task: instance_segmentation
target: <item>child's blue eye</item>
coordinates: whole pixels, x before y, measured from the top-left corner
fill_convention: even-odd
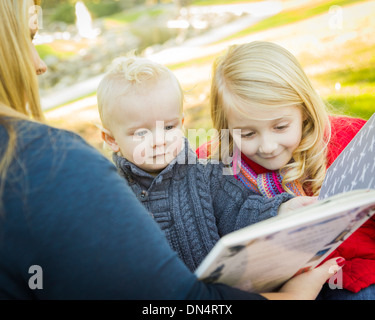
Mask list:
[[[175,127],[173,126],[167,126],[166,125],[165,130],[171,130]]]
[[[146,135],[147,133],[147,131],[145,130],[141,130],[143,131],[138,131],[133,134],[139,136],[141,137]]]

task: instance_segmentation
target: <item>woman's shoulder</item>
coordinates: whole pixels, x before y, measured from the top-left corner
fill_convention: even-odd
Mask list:
[[[9,178],[4,192],[9,198],[9,207],[18,205],[14,200],[19,195],[23,195],[28,204],[28,211],[35,213],[39,212],[35,208],[40,208],[41,213],[37,215],[38,219],[44,215],[48,215],[49,205],[53,203],[62,208],[70,203],[70,207],[83,207],[92,202],[86,200],[108,193],[123,193],[125,180],[118,175],[115,166],[97,150],[91,146],[80,136],[72,132],[55,128],[42,123],[27,121],[17,121],[15,127],[17,134],[16,147],[12,162],[8,171]],[[17,194],[12,190],[18,190]],[[99,187],[103,185],[107,188]],[[20,211],[24,210],[23,206]]]
[[[113,166],[107,158],[100,154],[100,152],[86,142],[82,137],[75,133],[70,131],[53,127],[42,123],[25,120],[20,120],[14,123],[17,136],[15,155],[18,161],[14,163],[14,170],[20,170],[19,165],[28,169],[29,173],[39,172],[39,176],[44,174],[47,176],[51,172],[57,173],[62,170],[84,170],[85,164],[91,168],[99,168],[106,164]]]
[[[40,145],[40,147],[52,145],[57,148],[56,142],[62,143],[61,142],[65,141],[70,143],[74,143],[88,145],[83,138],[74,132],[54,127],[48,125],[43,123],[25,120],[20,120],[15,123],[15,127],[17,135],[17,145],[23,147],[27,147],[36,143]]]

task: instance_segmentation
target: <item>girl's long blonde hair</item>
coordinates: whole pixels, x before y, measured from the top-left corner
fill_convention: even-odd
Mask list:
[[[27,118],[31,117],[37,120],[43,120],[43,114],[41,108],[36,71],[32,61],[31,25],[30,21],[31,11],[34,5],[40,5],[40,0],[8,0],[4,1],[0,1],[0,80],[0,125],[6,130],[8,137],[8,143],[0,146],[0,200],[2,195],[8,169],[13,157],[16,145],[17,134],[12,123],[19,118]]]
[[[292,160],[283,168],[279,168],[285,173],[283,177],[283,187],[287,192],[292,193],[286,186],[288,182],[299,180],[308,191],[315,195],[319,193],[326,171],[326,163],[327,143],[330,137],[330,129],[328,115],[325,104],[312,86],[298,61],[290,52],[278,45],[271,42],[255,41],[247,44],[230,46],[224,55],[218,58],[213,65],[213,75],[211,89],[211,115],[214,127],[219,133],[219,150],[220,150],[224,131],[228,129],[226,114],[229,109],[233,110],[251,118],[251,109],[256,108],[260,110],[293,106],[300,106],[304,118],[301,143],[294,152]],[[230,153],[233,148],[233,142],[230,137]]]

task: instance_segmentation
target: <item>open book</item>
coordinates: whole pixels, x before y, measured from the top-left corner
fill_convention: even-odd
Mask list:
[[[222,237],[200,265],[196,271],[198,278],[208,282],[221,282],[245,290],[256,292],[268,292],[278,287],[294,275],[315,267],[323,260],[375,212],[375,190],[356,190],[340,194],[293,212],[272,218],[231,233]]]
[[[375,213],[375,137],[375,116],[374,114],[352,141],[343,151],[327,171],[327,175],[322,187],[320,199],[317,203],[283,215],[274,217],[226,235],[220,239],[195,272],[198,278],[207,282],[221,282],[245,290],[256,292],[268,292],[276,289],[295,275],[311,269],[317,266],[358,228]]]

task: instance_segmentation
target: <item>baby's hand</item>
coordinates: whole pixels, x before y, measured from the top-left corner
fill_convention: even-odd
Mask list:
[[[318,197],[298,196],[287,201],[280,205],[278,212],[279,215],[282,214],[298,209],[302,207],[307,206],[316,202]]]

